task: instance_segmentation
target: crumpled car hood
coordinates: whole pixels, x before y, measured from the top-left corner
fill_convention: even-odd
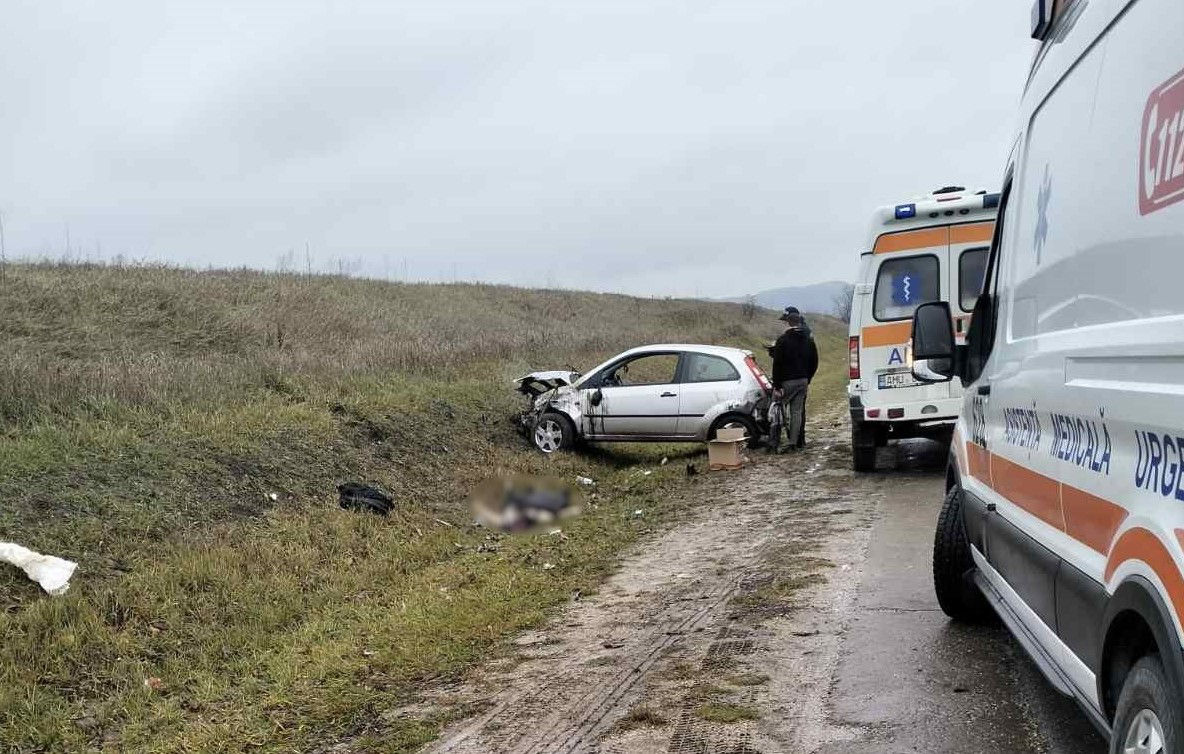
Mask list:
[[[516,379],[515,382],[518,386],[518,391],[533,398],[560,387],[572,385],[581,375],[577,372],[564,370],[532,372]]]

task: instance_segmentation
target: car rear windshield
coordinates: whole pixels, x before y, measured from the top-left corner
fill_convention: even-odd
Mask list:
[[[920,255],[886,260],[881,264],[877,277],[873,307],[874,317],[880,321],[901,320],[911,318],[918,305],[940,299],[939,259],[933,255]]]
[[[981,291],[988,259],[988,247],[967,250],[961,254],[959,261],[959,275],[960,305],[964,312],[972,312]]]

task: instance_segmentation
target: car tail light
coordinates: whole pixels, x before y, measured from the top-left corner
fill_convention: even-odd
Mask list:
[[[754,377],[762,387],[767,391],[772,389],[772,384],[763,372],[760,367],[751,355],[745,358],[745,363]]]
[[[866,417],[870,419],[875,419],[879,418],[881,414],[881,410],[877,408],[878,409],[866,409]]]
[[[859,340],[859,336],[851,336],[849,339],[849,378],[855,380],[860,378]]]

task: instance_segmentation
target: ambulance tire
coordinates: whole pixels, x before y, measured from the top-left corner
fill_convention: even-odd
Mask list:
[[[852,448],[853,470],[860,473],[875,472],[876,446],[875,428],[869,427],[864,422],[852,422],[852,438],[851,442]]]
[[[967,578],[974,566],[961,512],[962,498],[960,486],[954,484],[945,498],[936,528],[933,555],[933,572],[935,591],[940,606],[945,614],[955,620],[968,623],[984,623],[994,620],[995,613],[977,586]]]
[[[1118,700],[1109,750],[1113,753],[1128,751],[1153,751],[1150,747],[1145,749],[1138,746],[1150,735],[1161,740],[1163,752],[1178,752],[1184,742],[1184,716],[1181,703],[1157,654],[1147,654],[1137,661],[1126,677]]]

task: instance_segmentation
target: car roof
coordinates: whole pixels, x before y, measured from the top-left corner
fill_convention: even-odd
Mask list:
[[[743,358],[751,353],[747,350],[733,347],[698,344],[655,344],[637,347],[624,351],[621,355],[630,355],[639,353],[659,351],[692,351],[729,357]]]

